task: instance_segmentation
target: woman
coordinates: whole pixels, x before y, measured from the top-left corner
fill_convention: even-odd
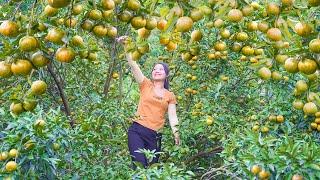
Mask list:
[[[126,53],[127,60],[135,79],[139,83],[140,97],[136,118],[133,123],[129,128],[128,133],[128,147],[133,161],[140,162],[145,168],[150,164],[158,162],[159,154],[154,157],[150,163],[148,161],[144,154],[138,151],[141,149],[147,149],[151,151],[160,152],[161,150],[161,133],[158,132],[163,128],[165,121],[165,113],[168,112],[169,121],[174,135],[176,145],[180,145],[180,140],[178,130],[178,121],[176,113],[176,98],[173,92],[169,92],[169,69],[167,63],[156,63],[153,68],[151,75],[152,75],[152,80],[151,80],[144,76],[136,62],[132,60],[131,53]],[[123,42],[127,37],[123,36],[118,38],[118,42]],[[134,170],[136,167],[134,164]]]

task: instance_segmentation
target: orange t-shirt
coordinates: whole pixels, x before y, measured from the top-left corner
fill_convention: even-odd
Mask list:
[[[165,123],[165,114],[168,109],[168,105],[171,104],[177,104],[176,99],[174,93],[167,90],[166,90],[164,94],[164,98],[159,97],[155,94],[153,90],[154,86],[152,81],[149,79],[145,77],[142,82],[139,86],[140,92],[140,98],[138,106],[137,114],[138,118],[134,121],[144,126],[153,130],[157,131],[163,127]]]

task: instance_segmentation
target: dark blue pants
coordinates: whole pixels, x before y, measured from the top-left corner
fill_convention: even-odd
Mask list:
[[[149,164],[146,156],[142,153],[138,152],[134,152],[140,149],[156,150],[156,152],[160,152],[161,150],[161,140],[162,134],[141,125],[139,123],[133,122],[133,124],[129,127],[128,134],[128,145],[131,157],[132,157],[132,161],[140,162],[145,168],[149,165],[154,164],[152,163],[157,163],[159,159],[159,154],[156,154],[156,157],[152,159],[152,160]],[[136,169],[136,167],[133,163],[133,169]]]

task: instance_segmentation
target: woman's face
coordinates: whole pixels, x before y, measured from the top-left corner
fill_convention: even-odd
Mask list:
[[[162,64],[156,64],[153,69],[152,74],[152,79],[155,80],[165,80],[167,75],[166,74],[165,70]]]

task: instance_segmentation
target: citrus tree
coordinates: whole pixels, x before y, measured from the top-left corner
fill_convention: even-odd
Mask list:
[[[0,3],[0,103],[0,133],[0,176],[6,178],[67,178],[96,177],[151,179],[158,178],[172,179],[209,178],[284,179],[320,179],[319,133],[320,129],[319,93],[320,37],[320,0],[281,0],[267,1],[233,0],[228,1],[216,0],[201,1],[191,0],[164,1],[160,0],[90,0],[86,1],[68,0],[9,0]],[[162,60],[170,65],[170,90],[177,94],[179,127],[182,143],[179,147],[175,145],[169,128],[165,128],[160,162],[147,169],[139,168],[135,172],[130,168],[131,160],[127,147],[126,133],[134,115],[139,97],[138,87],[131,75],[125,57],[125,52],[131,53],[134,60],[138,62],[145,75],[149,76],[153,64]],[[117,43],[116,38],[123,35],[129,36],[123,47]],[[144,151],[147,157],[152,157],[154,152]]]

